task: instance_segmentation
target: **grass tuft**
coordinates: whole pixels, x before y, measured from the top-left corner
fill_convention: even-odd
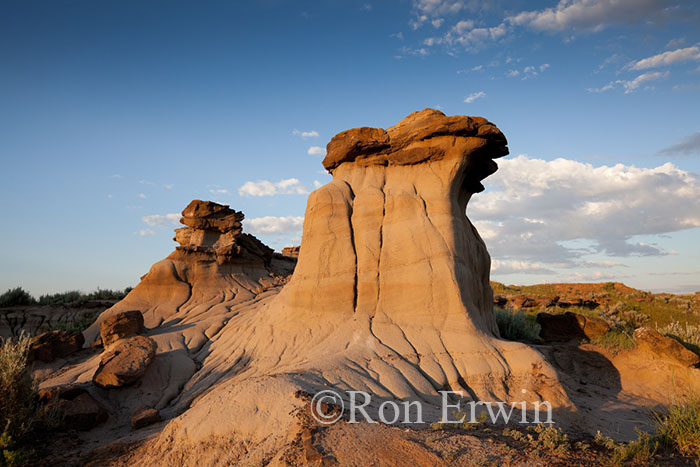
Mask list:
[[[681,403],[675,402],[670,405],[668,409],[668,413],[663,414],[655,413],[656,429],[657,437],[663,446],[674,449],[683,456],[694,457],[700,459],[700,398],[696,397],[688,399]]]
[[[617,353],[624,350],[629,350],[635,347],[636,343],[633,334],[629,330],[622,328],[613,328],[605,334],[595,337],[591,342],[607,349],[614,353]]]
[[[514,312],[507,310],[496,308],[495,313],[496,320],[501,337],[508,340],[531,342],[542,342],[539,336],[540,326],[535,320],[535,316],[526,313],[521,310]]]

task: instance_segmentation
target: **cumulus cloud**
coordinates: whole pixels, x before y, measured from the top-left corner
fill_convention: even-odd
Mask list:
[[[138,231],[138,235],[141,236],[150,236],[155,235],[156,232],[154,230],[150,229],[142,229]]]
[[[643,70],[653,68],[657,68],[662,66],[666,66],[693,60],[700,60],[700,48],[696,46],[668,51],[640,60],[630,64],[630,68],[634,70]]]
[[[687,156],[694,155],[700,155],[700,130],[687,137],[680,142],[659,151],[658,154],[667,155],[683,155]]]
[[[239,194],[243,196],[268,196],[294,194],[306,194],[309,192],[307,188],[301,184],[300,180],[296,178],[282,179],[278,182],[273,182],[265,180],[255,181],[257,182],[249,181],[239,188]]]
[[[312,146],[308,148],[307,153],[307,154],[317,156],[325,156],[326,152],[326,151],[323,147],[317,146]]]
[[[293,234],[301,232],[304,218],[299,216],[285,216],[281,217],[268,216],[246,219],[242,222],[246,231],[256,235],[283,234]]]
[[[161,215],[157,214],[153,215],[143,216],[142,219],[147,225],[154,227],[166,227],[179,224],[180,214],[176,213],[169,214]]]
[[[507,21],[512,24],[525,26],[542,31],[559,32],[575,30],[597,32],[613,24],[633,23],[642,20],[648,21],[663,16],[665,8],[671,4],[670,0],[560,0],[556,7],[533,11],[527,11],[508,17]]]
[[[499,161],[499,171],[487,180],[488,191],[474,196],[468,207],[468,213],[502,270],[515,271],[517,267],[533,263],[545,269],[551,267],[616,267],[615,262],[585,262],[584,257],[592,253],[618,257],[660,255],[670,254],[656,245],[633,240],[638,235],[656,235],[700,226],[700,212],[697,201],[700,197],[700,180],[694,175],[667,163],[655,168],[640,168],[619,164],[612,166],[596,166],[562,158],[549,161],[521,156]]]
[[[467,96],[464,100],[464,103],[472,103],[477,100],[486,96],[486,93],[482,91],[472,93]]]
[[[525,261],[509,260],[504,261],[493,259],[491,265],[491,273],[501,275],[518,273],[539,274],[551,274],[555,272],[539,263]]]
[[[635,78],[631,80],[619,80],[613,81],[600,88],[589,88],[588,91],[598,93],[605,92],[617,88],[623,88],[625,94],[631,93],[638,89],[643,84],[656,80],[668,78],[670,74],[667,70],[666,72],[647,72],[639,75]]]
[[[302,139],[315,138],[319,137],[319,133],[316,131],[301,131],[295,128],[292,132],[293,135],[300,136]]]

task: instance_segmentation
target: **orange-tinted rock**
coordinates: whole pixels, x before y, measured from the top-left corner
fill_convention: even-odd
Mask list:
[[[239,234],[242,229],[243,213],[230,209],[229,206],[219,204],[211,201],[193,200],[182,212],[182,216],[181,223],[198,230],[217,230],[221,232],[235,231]]]
[[[153,408],[145,407],[141,407],[135,411],[131,417],[131,425],[132,429],[136,430],[155,423],[161,421],[161,419],[159,411]]]
[[[185,254],[195,254],[194,259],[200,259],[204,261],[211,259],[220,264],[230,263],[235,261],[262,260],[264,264],[269,264],[271,260],[273,251],[253,236],[242,232],[243,213],[230,209],[228,205],[223,205],[209,201],[193,200],[182,212],[183,216],[180,221],[188,227],[177,229],[174,240],[181,245],[176,249]]]
[[[570,312],[562,314],[538,313],[536,320],[541,327],[540,336],[545,342],[592,339],[606,333],[610,330],[610,326],[607,322],[600,318],[590,317]]]
[[[69,385],[56,386],[40,389],[37,394],[40,402],[46,404],[59,399],[66,400],[71,400],[78,396],[87,392],[85,388],[76,384],[71,384]]]
[[[639,349],[646,352],[654,357],[670,360],[685,366],[693,366],[700,363],[700,356],[684,347],[681,343],[670,337],[661,335],[658,331],[648,327],[643,327],[635,330],[634,335]]]
[[[324,166],[331,174],[342,164],[349,163],[365,166],[415,165],[423,162],[440,160],[454,153],[446,146],[431,143],[441,137],[459,137],[469,139],[469,176],[465,181],[465,189],[473,193],[483,191],[480,181],[497,170],[497,165],[491,160],[508,154],[507,142],[505,137],[495,125],[480,117],[455,116],[449,117],[437,110],[426,109],[411,114],[396,125],[387,129],[363,127],[344,131],[335,136],[327,145],[327,154],[323,161]]]
[[[291,247],[286,247],[282,249],[282,255],[287,257],[298,258],[300,250],[300,246],[295,246]]]
[[[49,331],[33,338],[30,347],[30,359],[39,360],[45,362],[52,362],[57,358],[61,358],[69,355],[81,349],[84,343],[84,338],[82,332],[54,331]]]
[[[108,419],[108,411],[100,404],[88,393],[83,393],[70,400],[61,400],[61,406],[63,417],[63,425],[65,429],[73,429],[83,431],[89,430]]]
[[[103,353],[100,365],[92,379],[95,384],[103,388],[115,388],[132,384],[140,379],[146,371],[155,356],[157,345],[153,339],[143,336],[137,336],[118,341]]]
[[[142,333],[144,330],[144,322],[142,313],[137,310],[129,310],[109,317],[100,323],[100,333],[103,345],[107,346],[120,339]]]

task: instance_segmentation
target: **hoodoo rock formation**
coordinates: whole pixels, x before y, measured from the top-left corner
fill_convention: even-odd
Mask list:
[[[187,443],[206,440],[233,431],[254,443],[288,443],[297,419],[287,414],[303,403],[293,395],[300,390],[312,394],[322,389],[363,390],[376,396],[368,410],[376,410],[382,399],[423,400],[438,406],[441,390],[461,391],[470,397],[488,400],[546,400],[561,408],[572,406],[553,369],[539,353],[522,344],[500,340],[492,311],[493,296],[489,284],[490,259],[484,243],[464,213],[471,195],[484,189],[480,182],[498,168],[493,159],[507,154],[506,139],[495,126],[483,118],[449,117],[434,109],[414,113],[388,130],[364,128],[343,132],[331,140],[324,163],[334,180],[309,195],[298,262],[290,282],[275,296],[239,310],[216,336],[201,369],[188,381],[178,401],[197,401],[163,432],[157,444],[164,449],[175,439]],[[212,412],[221,415],[214,425],[207,419]],[[274,433],[260,427],[278,426]],[[182,427],[187,427],[187,438],[183,438]]]
[[[365,391],[374,397],[366,409],[376,421],[379,404],[386,400],[422,401],[425,405],[424,419],[429,423],[440,419],[441,390],[461,391],[469,400],[548,402],[554,407],[557,424],[576,423],[581,430],[633,430],[629,424],[621,428],[618,416],[613,424],[602,425],[600,400],[613,400],[626,384],[613,374],[588,405],[580,404],[579,377],[569,377],[561,368],[578,368],[589,360],[602,364],[585,367],[583,372],[608,370],[603,357],[570,359],[565,353],[550,352],[547,359],[531,346],[500,339],[493,313],[493,294],[489,284],[490,259],[484,243],[465,213],[470,197],[484,188],[480,181],[497,170],[495,159],[508,154],[506,139],[496,126],[481,117],[450,116],[428,109],[413,113],[390,129],[362,128],[341,132],[330,141],[323,163],[334,179],[308,196],[301,248],[285,252],[298,258],[297,263],[275,253],[241,229],[243,214],[216,203],[194,200],[184,211],[175,239],[180,245],[170,256],[154,265],[125,299],[107,311],[85,333],[87,345],[97,340],[101,322],[124,311],[137,310],[143,314],[146,336],[154,340],[158,350],[136,385],[100,391],[101,403],[120,409],[105,427],[106,436],[132,436],[130,415],[141,407],[153,408],[166,423],[129,460],[131,464],[256,464],[285,465],[285,449],[310,437],[302,415],[309,405],[304,396],[330,389],[344,395],[347,390]],[[90,383],[102,360],[95,354],[43,379],[42,387]],[[588,384],[586,395],[598,390]],[[586,414],[595,414],[589,425]]]

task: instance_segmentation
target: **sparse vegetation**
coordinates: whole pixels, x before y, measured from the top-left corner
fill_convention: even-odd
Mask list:
[[[495,311],[496,321],[502,338],[510,340],[532,342],[541,342],[539,335],[540,327],[535,320],[535,315],[528,314],[521,310],[513,311],[497,308]]]
[[[700,460],[700,397],[692,397],[680,403],[676,401],[670,405],[666,414],[655,413],[656,425],[656,436],[660,443],[665,447],[673,449],[683,456],[692,457],[696,458]]]
[[[675,321],[665,326],[657,329],[660,333],[677,340],[687,348],[692,351],[700,355],[700,326],[694,326],[687,323],[683,326],[679,321]]]
[[[691,397],[682,402],[675,402],[670,405],[666,413],[654,413],[656,427],[652,433],[637,430],[637,439],[627,443],[620,443],[598,432],[594,440],[597,445],[607,450],[612,455],[607,455],[602,458],[603,463],[616,466],[623,465],[627,462],[635,462],[647,465],[652,461],[661,448],[672,451],[685,457],[700,460],[700,397]]]
[[[38,300],[29,293],[20,287],[16,287],[7,291],[0,296],[0,308],[6,307],[21,306],[39,305],[62,306],[66,305],[79,306],[90,300],[121,300],[133,289],[129,286],[123,290],[99,289],[87,294],[80,291],[76,290],[53,294],[42,295]]]
[[[21,465],[24,461],[26,454],[20,446],[23,439],[29,432],[37,421],[40,413],[39,408],[35,402],[35,389],[27,369],[27,360],[30,343],[30,338],[24,334],[16,339],[0,339],[0,426],[2,430],[0,434],[0,465]]]
[[[122,300],[132,289],[130,286],[123,290],[99,289],[93,292],[86,294],[76,290],[47,295],[42,295],[39,299],[38,303],[42,305],[79,305],[91,300]]]
[[[619,466],[629,461],[632,461],[646,465],[653,459],[659,447],[659,441],[652,435],[644,431],[637,430],[638,438],[628,443],[620,443],[598,432],[594,440],[597,445],[604,448],[610,452],[601,457],[601,463],[605,465]]]
[[[609,350],[613,353],[631,349],[636,345],[632,331],[628,328],[613,328],[604,335],[597,337],[592,340],[592,343],[599,345]]]
[[[503,434],[517,441],[524,442],[534,449],[547,451],[552,453],[561,454],[568,454],[571,450],[571,444],[567,436],[562,430],[551,425],[541,424],[527,427],[527,433],[508,428],[504,429]]]
[[[528,286],[505,285],[497,282],[490,282],[495,295],[522,295],[530,297],[560,297],[562,301],[572,297],[596,300],[601,306],[593,310],[576,306],[566,308],[541,306],[529,309],[534,313],[545,311],[552,313],[561,313],[568,311],[590,316],[599,316],[618,326],[631,327],[649,326],[661,329],[675,322],[680,322],[692,327],[700,327],[700,295],[696,294],[679,295],[667,294],[655,294],[631,288],[619,283],[587,284],[543,284]]]
[[[37,301],[27,292],[20,287],[16,287],[8,290],[0,296],[0,307],[20,306],[31,305]]]

